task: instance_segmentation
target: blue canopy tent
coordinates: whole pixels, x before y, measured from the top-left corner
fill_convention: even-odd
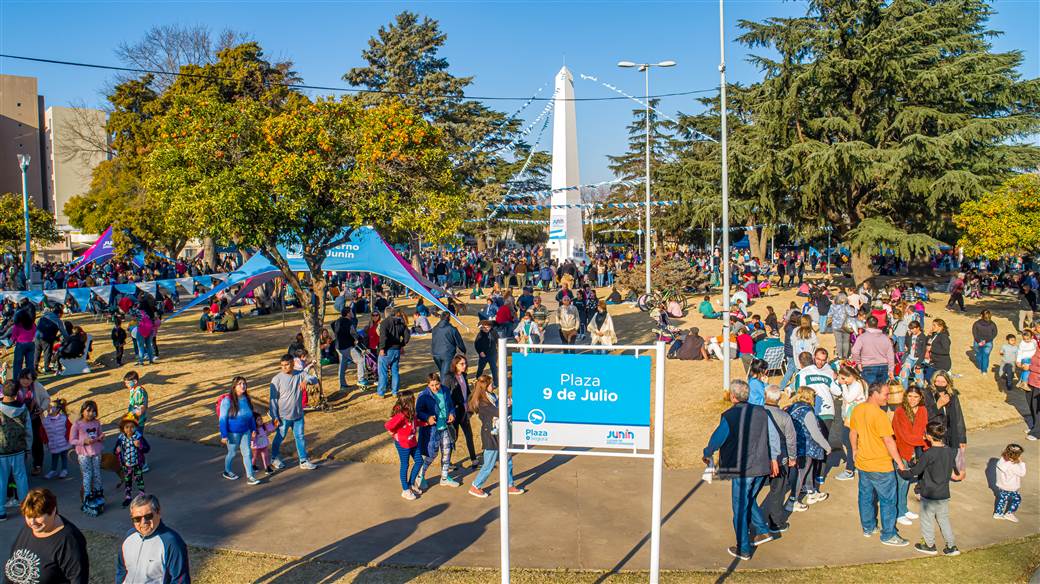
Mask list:
[[[367,226],[354,229],[348,241],[330,250],[322,266],[322,270],[336,272],[368,272],[397,281],[444,311],[449,310],[423,282],[424,278],[417,274],[408,263],[389,246],[373,228]],[[248,282],[247,286],[258,286],[267,280],[261,276],[272,274],[280,274],[280,270],[261,254],[256,254],[238,269],[227,274],[227,279],[207,292],[194,299],[171,316],[176,317],[185,311],[236,285]],[[279,252],[288,262],[290,269],[295,272],[305,272],[310,271],[298,250],[279,247]]]

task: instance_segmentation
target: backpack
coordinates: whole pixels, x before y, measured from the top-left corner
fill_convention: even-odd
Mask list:
[[[215,404],[215,408],[216,414],[219,419],[220,416],[220,412],[222,404],[225,400],[230,398],[230,393],[225,393],[220,395],[217,399]]]
[[[405,346],[410,341],[410,333],[407,327],[401,319],[395,317],[388,328],[388,336],[395,341],[401,347]]]
[[[0,411],[0,455],[10,455],[24,452],[27,448],[27,435],[26,428],[27,424],[28,412],[24,412],[25,420],[23,420],[21,416],[14,418],[8,416]]]

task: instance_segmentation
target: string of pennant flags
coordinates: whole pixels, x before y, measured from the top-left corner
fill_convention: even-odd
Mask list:
[[[556,208],[609,209],[620,209],[646,207],[646,202],[623,202],[621,203],[578,203],[556,204],[494,204],[486,206],[489,209],[511,211],[533,211]],[[651,201],[649,206],[658,207],[664,207],[677,205],[681,202],[677,200],[667,200],[663,201]]]
[[[613,85],[605,82],[600,81],[597,77],[580,73],[580,79],[596,82],[604,87],[613,91],[639,104],[644,107],[647,107],[666,119],[678,125],[679,122],[658,109],[650,106],[644,101],[627,93]],[[701,139],[717,143],[718,140],[693,128],[684,128]]]
[[[176,296],[179,290],[190,295],[195,293],[196,285],[209,289],[229,278],[227,273],[212,274],[178,278],[120,284],[46,290],[22,291],[0,291],[0,298],[18,303],[25,299],[35,304],[39,304],[45,301],[64,305],[70,297],[75,300],[74,312],[86,312],[90,310],[91,301],[95,299],[107,305],[117,296],[133,296],[141,291],[157,297],[160,290]]]
[[[464,220],[467,223],[482,223],[492,221],[511,224],[532,225],[549,225],[549,220],[543,219],[497,218],[490,217],[486,218],[476,218]],[[619,223],[631,220],[638,219],[637,215],[627,215],[625,216],[594,218],[586,221],[583,223],[593,225]]]
[[[531,191],[506,195],[503,199],[507,201],[531,197],[537,199],[543,199],[551,197],[552,193],[585,189],[592,189],[610,185],[631,186],[643,183],[642,177],[637,179],[617,179],[595,183],[580,185],[563,187],[552,189]]]
[[[523,103],[519,109],[518,109],[501,123],[499,128],[490,133],[486,136],[475,146],[470,150],[469,155],[481,150],[488,143],[506,133],[510,123],[514,120],[530,106],[537,98],[539,94],[543,91],[547,84],[540,87],[533,96]],[[516,138],[503,148],[505,148],[517,143]],[[523,135],[530,132],[529,128]],[[529,127],[533,130],[533,125]]]

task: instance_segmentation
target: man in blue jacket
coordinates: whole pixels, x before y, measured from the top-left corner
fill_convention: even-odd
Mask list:
[[[156,495],[140,494],[131,501],[130,514],[134,528],[130,530],[120,545],[116,555],[116,584],[129,584],[161,583],[166,584],[190,584],[191,580],[187,547],[180,535],[161,522],[160,504]]]
[[[730,398],[733,406],[721,415],[720,423],[714,431],[703,453],[703,461],[708,465],[715,451],[719,451],[718,476],[731,479],[733,523],[738,545],[727,548],[729,554],[741,560],[751,559],[752,548],[774,539],[756,498],[768,478],[779,475],[779,463],[782,453],[780,433],[764,407],[748,403],[750,388],[744,380],[733,380],[730,385]]]

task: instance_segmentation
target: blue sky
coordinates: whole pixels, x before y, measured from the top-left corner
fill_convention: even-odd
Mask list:
[[[642,74],[614,66],[618,60],[655,61],[676,59],[676,68],[652,71],[652,94],[717,87],[719,52],[717,2],[343,2],[61,2],[0,0],[0,49],[2,53],[105,64],[118,64],[113,50],[123,41],[136,42],[153,24],[204,24],[215,30],[230,28],[253,35],[272,59],[291,59],[307,84],[344,87],[339,77],[350,68],[362,64],[360,55],[369,37],[404,8],[438,19],[448,38],[443,53],[456,75],[475,75],[470,95],[528,96],[544,85],[543,96],[551,94],[553,76],[565,62],[575,75],[589,74],[638,96],[644,91]],[[624,152],[633,101],[578,102],[577,115],[582,183],[611,179],[605,156]],[[112,76],[108,72],[0,59],[0,73],[36,76],[49,105],[101,104],[100,92]],[[1006,34],[993,40],[996,50],[1021,49],[1025,54],[1022,76],[1040,78],[1040,3],[1035,0],[1000,0],[990,26]],[[749,83],[759,75],[745,60],[748,52],[735,42],[738,20],[803,14],[804,2],[732,1],[726,3],[728,80]],[[576,97],[603,97],[615,94],[593,82],[575,79]],[[690,96],[665,99],[661,108],[667,113],[700,109]],[[491,102],[491,106],[511,114],[521,102]],[[524,114],[531,120],[542,107],[533,104]],[[550,131],[539,146],[549,149]]]

